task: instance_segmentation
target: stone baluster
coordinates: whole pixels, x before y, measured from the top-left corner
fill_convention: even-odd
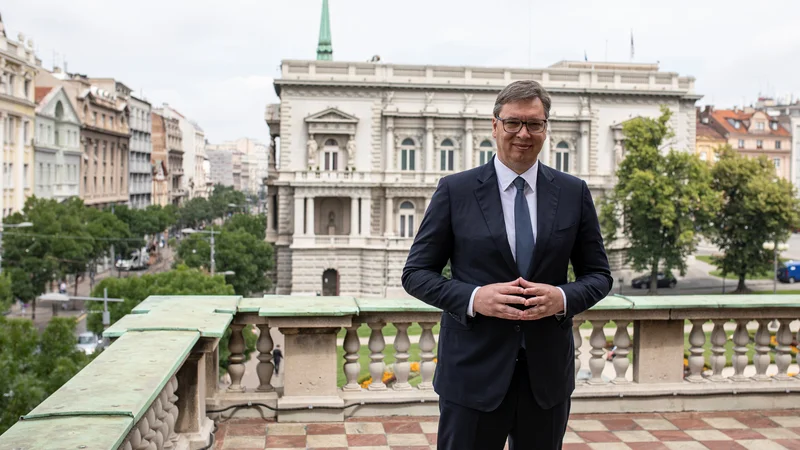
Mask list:
[[[358,336],[358,329],[360,324],[355,323],[350,327],[347,330],[343,345],[345,362],[343,369],[347,383],[342,389],[345,391],[358,391],[362,389],[358,383],[358,378],[361,368],[359,360],[360,340]]]
[[[256,369],[260,384],[256,391],[261,392],[271,392],[275,389],[271,384],[271,379],[274,372],[274,364],[272,360],[273,341],[270,334],[269,326],[266,324],[258,324],[257,326],[260,332],[256,347],[259,352],[258,358],[259,362]]]
[[[770,382],[772,377],[767,376],[766,372],[770,363],[770,333],[768,329],[768,320],[764,319],[758,319],[758,328],[755,337],[755,349],[754,362],[756,370],[756,374],[752,378],[757,381]]]
[[[372,380],[371,384],[368,387],[369,390],[386,390],[387,388],[383,381],[383,374],[385,369],[384,358],[385,341],[382,332],[384,322],[373,322],[368,324],[372,331],[371,332],[368,345],[370,352],[370,359],[369,370]]]
[[[169,399],[170,409],[169,407],[170,419],[170,429],[169,440],[173,443],[173,447],[176,447],[179,437],[175,430],[175,425],[177,422],[179,413],[179,409],[177,406],[178,397],[176,393],[178,389],[178,382],[177,378],[174,374],[169,383],[170,388]]]
[[[688,358],[689,375],[685,380],[692,382],[706,382],[702,375],[705,360],[704,356],[705,334],[703,330],[704,319],[691,319],[692,326],[693,325],[689,336],[690,354]]]
[[[418,387],[420,390],[432,390],[433,386],[432,382],[436,364],[433,360],[434,356],[433,351],[436,345],[432,330],[436,323],[432,322],[419,322],[422,329],[419,344],[422,360],[420,369],[422,380]]]
[[[156,449],[160,450],[163,449],[164,442],[166,437],[164,431],[164,423],[160,420],[160,416],[166,416],[163,412],[163,408],[161,405],[160,399],[157,397],[151,405],[147,413],[152,419],[151,428],[155,434],[153,441],[155,443]]]
[[[574,345],[575,357],[575,375],[576,383],[582,384],[585,380],[578,380],[578,376],[581,366],[581,359],[580,361],[581,352],[580,348],[582,344],[582,338],[580,334],[580,327],[584,321],[573,320],[573,324],[572,329]]]
[[[394,323],[397,333],[394,341],[395,355],[396,361],[394,366],[395,368],[394,372],[396,377],[396,381],[393,387],[396,390],[412,390],[408,381],[410,370],[410,363],[408,362],[409,354],[410,342],[407,331],[410,323]]]
[[[747,346],[750,340],[746,326],[747,326],[748,319],[737,319],[736,321],[737,325],[733,335],[734,349],[733,363],[735,374],[730,378],[734,381],[739,382],[744,382],[751,381],[751,379],[743,375],[748,362],[747,353]]]
[[[605,366],[606,344],[606,340],[603,327],[606,322],[605,320],[590,320],[593,328],[590,338],[590,344],[592,348],[590,351],[591,357],[589,362],[589,366],[591,373],[591,379],[587,382],[590,384],[606,384],[602,377],[602,373]]]
[[[146,448],[149,450],[154,450],[158,448],[156,444],[156,436],[157,434],[154,426],[156,420],[152,408],[149,408],[140,422],[146,426],[146,431],[143,435],[143,439],[147,441],[148,444]]]
[[[169,415],[168,408],[167,386],[162,390],[157,399],[156,417],[160,425],[158,431],[161,437],[161,441],[162,443],[160,447],[164,449],[172,449],[172,443],[169,439],[170,435],[170,428],[168,422]]]
[[[228,370],[231,380],[231,385],[227,388],[228,392],[244,392],[245,388],[240,384],[245,371],[245,367],[244,363],[245,359],[244,352],[245,348],[245,344],[242,332],[244,325],[235,323],[231,325],[231,334],[228,345],[230,353]]]
[[[718,382],[729,381],[721,374],[726,364],[725,347],[727,336],[723,325],[728,321],[725,319],[713,319],[714,327],[710,337],[712,354],[711,358],[712,374],[709,378],[710,381]]]
[[[792,337],[793,337],[790,328],[791,319],[779,319],[780,326],[776,334],[777,345],[776,350],[775,363],[777,367],[777,373],[774,379],[782,381],[787,381],[792,379],[788,374],[788,369],[791,363],[792,357],[791,351]]]
[[[616,373],[616,377],[612,382],[615,384],[624,384],[629,383],[626,376],[630,363],[627,356],[630,352],[631,340],[628,331],[628,325],[629,321],[621,320],[616,322],[617,328],[614,338],[614,344],[616,348],[613,360],[613,365]]]

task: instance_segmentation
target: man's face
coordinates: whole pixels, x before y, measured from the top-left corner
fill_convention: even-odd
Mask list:
[[[523,125],[519,131],[515,133],[505,131],[503,122],[493,117],[493,136],[496,140],[498,156],[503,163],[516,172],[521,173],[525,171],[535,163],[542,148],[546,135],[546,130],[536,133],[530,133],[527,126]],[[537,121],[541,122],[546,120],[544,107],[539,97],[531,100],[524,100],[503,105],[499,114],[500,118],[506,121],[506,127],[510,128],[508,120],[517,119],[523,121]]]

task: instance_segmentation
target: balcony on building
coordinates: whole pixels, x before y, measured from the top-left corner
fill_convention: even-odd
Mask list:
[[[276,422],[305,424],[316,422],[372,421],[389,416],[403,416],[403,421],[430,420],[438,415],[438,397],[433,388],[441,311],[415,299],[328,297],[151,296],[103,332],[112,343],[79,373],[0,437],[0,448],[170,448],[179,449],[207,447],[217,426],[260,426],[263,431]],[[641,297],[609,296],[568,322],[575,344],[576,388],[572,396],[573,414],[602,414],[601,419],[620,412],[651,419],[654,414],[713,411],[737,411],[742,421],[757,416],[762,409],[784,417],[797,407],[798,377],[797,342],[800,295],[704,295]],[[272,349],[280,343],[285,356],[280,373],[275,374]],[[248,359],[245,355],[245,335],[255,334],[256,350]],[[220,377],[219,359],[227,355],[227,377]],[[224,350],[219,342],[227,332],[230,336]]]

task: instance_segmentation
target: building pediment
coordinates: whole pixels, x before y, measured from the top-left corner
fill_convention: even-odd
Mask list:
[[[311,124],[313,123],[338,124],[352,124],[354,125],[358,123],[358,118],[349,114],[343,112],[336,108],[329,108],[325,110],[307,117],[304,122]]]
[[[332,107],[318,113],[308,116],[305,119],[310,137],[316,135],[347,135],[354,136],[358,121],[357,117],[343,112],[336,108]]]

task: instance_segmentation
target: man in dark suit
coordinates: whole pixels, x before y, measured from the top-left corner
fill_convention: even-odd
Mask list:
[[[547,92],[535,81],[515,81],[497,96],[493,113],[493,135],[497,143],[497,155],[486,165],[442,178],[411,247],[402,276],[403,286],[409,294],[443,310],[434,387],[440,398],[439,450],[501,450],[507,438],[512,449],[560,449],[566,428],[575,373],[571,317],[590,308],[610,292],[612,280],[593,201],[586,182],[537,162],[545,139],[551,101]],[[453,279],[442,278],[441,271],[450,260]],[[567,283],[568,264],[571,260],[577,281]]]

